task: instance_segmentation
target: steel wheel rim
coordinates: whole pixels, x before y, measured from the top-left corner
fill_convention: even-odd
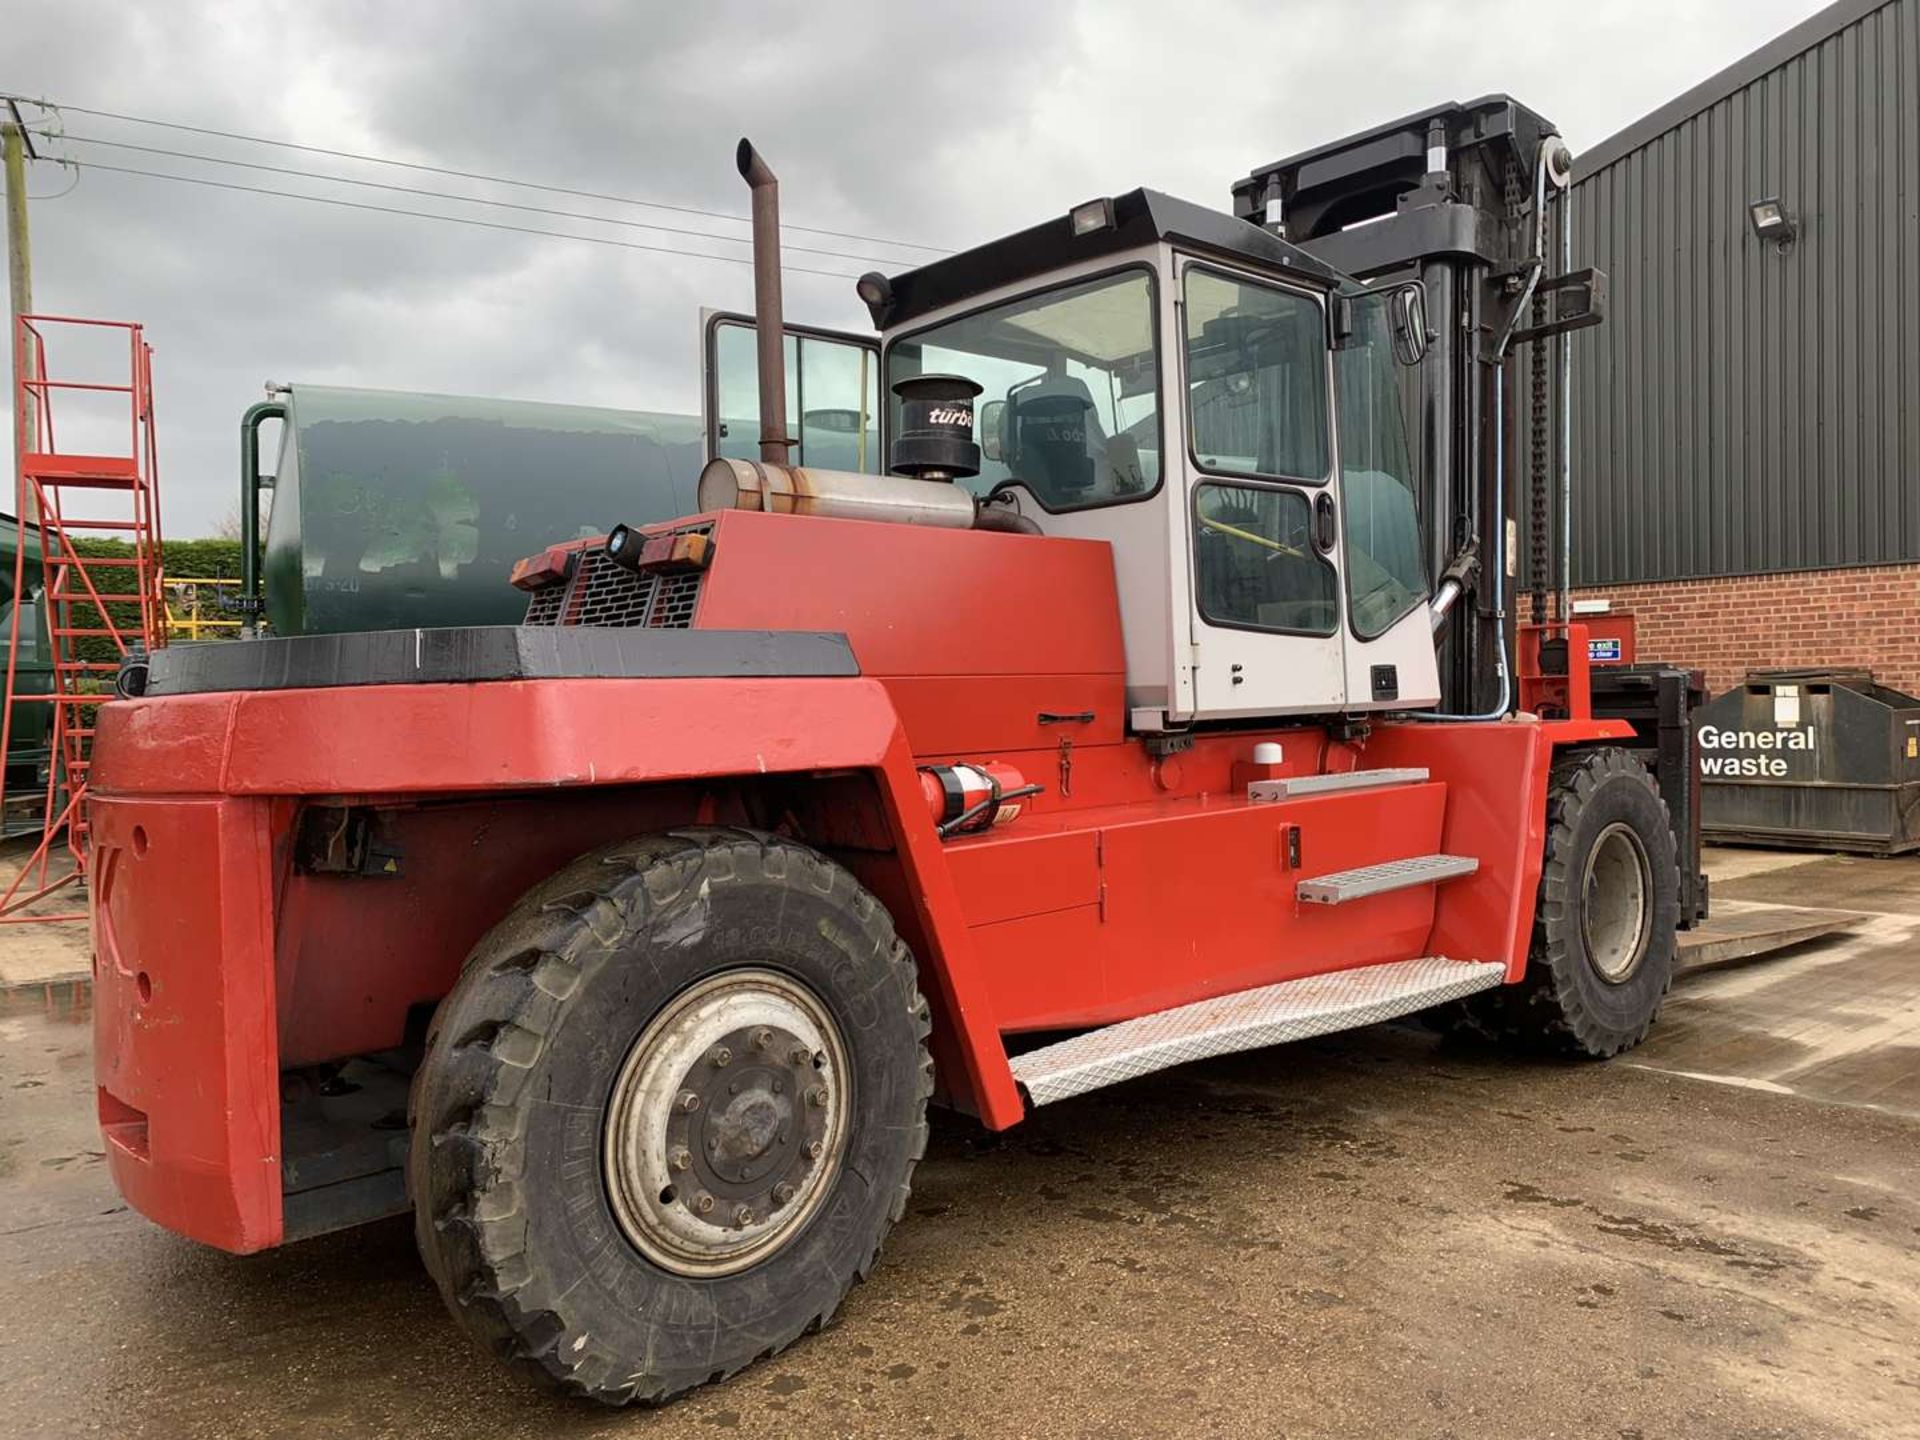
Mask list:
[[[1646,952],[1650,918],[1651,868],[1642,840],[1632,826],[1616,821],[1601,832],[1588,854],[1582,886],[1581,925],[1589,960],[1603,979],[1613,984],[1623,983],[1637,970]]]
[[[630,1049],[612,1086],[603,1129],[603,1165],[611,1211],[624,1236],[650,1261],[676,1274],[708,1277],[735,1273],[763,1260],[800,1232],[825,1201],[842,1162],[848,1130],[850,1073],[845,1041],[827,1006],[809,987],[783,973],[753,967],[711,976],[680,994],[647,1025]]]

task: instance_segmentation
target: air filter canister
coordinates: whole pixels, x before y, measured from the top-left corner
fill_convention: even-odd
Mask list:
[[[981,385],[958,375],[928,374],[901,379],[893,387],[902,404],[900,422],[893,448],[891,470],[896,474],[930,480],[946,480],[977,475],[980,465],[980,448],[974,440],[974,398],[981,393]]]

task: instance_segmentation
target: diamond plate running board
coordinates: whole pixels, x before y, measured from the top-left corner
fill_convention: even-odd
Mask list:
[[[1501,963],[1425,957],[1306,977],[1197,1002],[1101,1028],[1016,1056],[1011,1070],[1036,1107],[1193,1060],[1284,1043],[1384,1021],[1499,985],[1506,971]]]

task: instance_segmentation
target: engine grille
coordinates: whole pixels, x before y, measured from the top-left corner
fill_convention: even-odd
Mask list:
[[[523,621],[527,626],[553,626],[559,623],[566,598],[572,588],[570,583],[552,585],[531,594]]]
[[[568,582],[536,591],[530,596],[523,624],[530,626],[573,625],[605,627],[691,628],[705,572],[697,571],[660,576],[637,574],[617,565],[597,547],[581,551]],[[677,528],[673,534],[710,534],[710,523]]]

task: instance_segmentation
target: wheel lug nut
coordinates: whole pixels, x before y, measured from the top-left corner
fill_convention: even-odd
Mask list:
[[[755,1031],[753,1041],[755,1047],[763,1050],[770,1049],[774,1042],[773,1031],[764,1027]]]
[[[715,1067],[723,1068],[730,1064],[732,1057],[732,1052],[727,1046],[721,1045],[712,1052],[712,1062]]]
[[[796,1066],[810,1065],[812,1061],[812,1053],[804,1047],[795,1047],[790,1053],[790,1063]]]
[[[784,1205],[791,1201],[795,1193],[794,1187],[789,1184],[783,1183],[775,1187],[773,1194],[774,1202],[778,1205]]]
[[[737,1207],[733,1214],[734,1221],[737,1226],[744,1228],[752,1224],[754,1217],[750,1208],[744,1205]]]
[[[807,1098],[809,1103],[816,1108],[822,1108],[826,1105],[828,1097],[826,1089],[822,1087],[815,1087],[808,1091]]]
[[[810,1159],[817,1161],[824,1155],[824,1144],[820,1141],[816,1140],[809,1143],[807,1147],[807,1153]]]
[[[711,1213],[715,1205],[714,1197],[706,1193],[700,1193],[693,1202],[693,1208],[699,1213],[703,1215]]]
[[[699,1095],[690,1091],[682,1091],[679,1096],[676,1103],[678,1109],[684,1113],[691,1113],[700,1109],[701,1101]]]
[[[684,1148],[678,1148],[671,1153],[670,1160],[671,1168],[676,1171],[684,1171],[691,1167],[692,1159],[690,1152]]]

